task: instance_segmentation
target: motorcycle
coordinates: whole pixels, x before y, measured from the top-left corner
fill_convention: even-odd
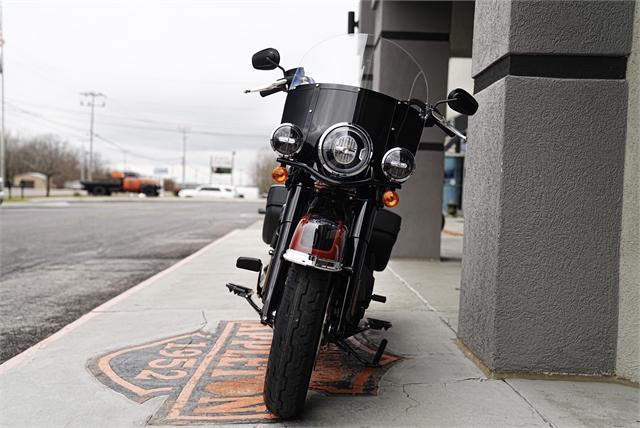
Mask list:
[[[307,53],[297,68],[286,70],[280,66],[280,52],[270,47],[252,56],[253,67],[259,70],[281,69],[284,76],[269,85],[244,91],[260,93],[263,97],[279,92],[287,92],[281,123],[273,132],[270,141],[279,165],[272,173],[275,183],[268,193],[262,235],[263,241],[270,246],[270,260],[264,268],[261,259],[245,257],[238,258],[237,267],[259,273],[256,291],[262,306],[253,301],[253,289],[235,284],[226,284],[230,291],[246,299],[259,315],[261,323],[273,327],[273,337],[266,370],[264,400],[268,411],[282,418],[294,418],[302,413],[310,380],[320,349],[333,342],[370,366],[377,366],[388,342],[383,338],[373,359],[367,362],[353,350],[345,339],[369,329],[389,329],[389,321],[363,317],[372,300],[385,303],[387,297],[374,294],[374,273],[386,268],[401,225],[401,217],[390,210],[399,204],[398,189],[410,178],[416,167],[415,156],[424,127],[437,126],[450,136],[466,139],[464,135],[448,123],[437,107],[444,104],[463,114],[473,115],[478,107],[476,100],[462,89],[454,89],[445,100],[429,105],[426,78],[419,65],[404,49],[389,40],[360,33],[336,37],[320,44]]]

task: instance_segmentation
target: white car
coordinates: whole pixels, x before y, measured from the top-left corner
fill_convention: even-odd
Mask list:
[[[182,198],[207,198],[230,199],[237,197],[237,196],[234,186],[218,185],[201,185],[194,189],[183,189],[178,192],[178,196]]]

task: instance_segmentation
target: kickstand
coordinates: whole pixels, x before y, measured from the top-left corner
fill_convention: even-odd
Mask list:
[[[336,342],[339,347],[355,357],[357,359],[368,367],[374,367],[378,368],[381,367],[379,363],[386,347],[387,343],[387,339],[383,339],[380,344],[376,353],[372,361],[370,362],[366,360],[356,352],[346,340],[340,340]]]

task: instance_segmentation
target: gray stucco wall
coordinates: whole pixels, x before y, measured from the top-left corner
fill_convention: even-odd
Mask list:
[[[418,151],[416,158],[417,168],[410,180],[404,184],[402,189],[398,191],[401,203],[393,210],[403,218],[400,232],[393,250],[392,257],[399,258],[440,260],[440,231],[441,219],[442,187],[444,172],[444,155],[442,151]],[[439,182],[439,186],[434,184]]]
[[[510,52],[519,53],[564,54],[613,55],[627,55],[630,49],[630,34],[632,29],[630,19],[633,15],[633,1],[583,1],[516,1],[512,3],[511,20],[515,25],[510,26],[509,47]]]
[[[509,76],[478,95],[482,108],[469,125],[472,130],[467,155],[467,178],[465,192],[465,237],[462,275],[460,337],[478,353],[489,366],[498,371],[546,371],[576,373],[614,373],[618,298],[618,256],[626,115],[626,83],[532,78]],[[609,107],[599,113],[599,121],[593,121],[593,105]]]
[[[387,31],[420,32],[447,33],[450,31],[451,19],[451,7],[449,1],[379,1],[377,9],[381,12],[377,14],[377,28]]]
[[[618,294],[618,252],[621,211],[620,202],[623,172],[626,98],[627,86],[625,82],[609,82],[507,77],[505,144],[503,153],[500,242],[497,255],[499,262],[497,279],[502,286],[497,291],[497,329],[503,332],[497,338],[496,366],[502,370],[549,371],[576,373],[614,372]],[[593,121],[593,106],[608,106],[598,116],[598,120]]]
[[[629,85],[628,121],[627,132],[624,181],[624,192],[620,254],[619,317],[617,359],[617,375],[640,382],[640,204],[639,200],[640,190],[640,72],[640,2],[636,3],[632,52],[629,58],[627,78]]]
[[[498,0],[485,0],[483,1],[476,1],[474,24],[472,75],[476,75],[497,60],[505,55],[509,52],[509,42],[510,20],[512,3],[510,1]]]
[[[408,52],[416,61],[425,73],[429,89],[429,102],[433,103],[446,97],[450,45],[448,41],[424,40],[420,37],[425,33],[449,34],[451,23],[451,2],[381,1],[377,2],[372,17],[370,0],[365,0],[360,2],[361,14],[364,19],[363,28],[377,35],[383,34]],[[419,150],[416,157],[417,165],[416,171],[409,181],[405,183],[399,192],[400,204],[393,210],[402,216],[402,227],[392,253],[392,257],[440,260],[440,240],[444,155],[442,151]],[[396,65],[391,58],[383,58],[375,64],[374,85],[379,84],[375,79],[381,78],[380,84],[387,87],[401,84]],[[422,133],[421,142],[439,144],[444,142],[445,134],[437,128],[428,128]]]
[[[576,373],[613,373],[616,369],[616,347],[618,340],[618,296],[623,187],[627,116],[627,82],[623,80],[597,80],[544,77],[520,77],[508,75],[477,93],[480,110],[470,121],[465,184],[465,233],[458,336],[494,371],[514,371]],[[473,62],[476,75],[508,53],[528,54],[551,53],[600,56],[605,52],[625,55],[630,47],[633,4],[628,2],[478,1],[476,5]]]
[[[634,2],[630,1],[528,1],[478,0],[473,29],[483,37],[474,37],[473,48],[473,75],[477,74],[508,53],[614,55],[626,55],[630,49],[632,27],[629,18],[633,14]]]
[[[501,80],[492,85],[490,89],[477,94],[476,98],[480,106],[478,112],[469,119],[468,142],[466,154],[465,190],[463,195],[465,211],[463,242],[463,260],[461,278],[460,312],[458,334],[490,367],[495,367],[496,347],[492,338],[495,333],[495,312],[497,305],[496,281],[498,268],[498,260],[496,256],[498,252],[500,225],[499,211],[501,195],[500,191],[502,170],[502,151],[501,146],[504,139],[505,108],[504,107],[506,94],[505,81]]]

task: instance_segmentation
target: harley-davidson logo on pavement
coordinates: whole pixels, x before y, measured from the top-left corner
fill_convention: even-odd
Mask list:
[[[148,423],[158,425],[189,425],[214,423],[258,423],[276,419],[266,409],[262,396],[264,377],[272,335],[272,329],[254,321],[228,321],[220,324],[215,334],[195,332],[127,348],[92,358],[88,364],[89,370],[105,385],[140,403],[158,395],[168,395],[168,399]],[[311,389],[330,394],[365,395],[376,394],[379,379],[392,365],[404,359],[386,352],[383,356],[379,368],[368,367],[333,344],[321,352],[310,385]],[[349,339],[353,348],[363,357],[370,360],[376,351],[362,335]]]

